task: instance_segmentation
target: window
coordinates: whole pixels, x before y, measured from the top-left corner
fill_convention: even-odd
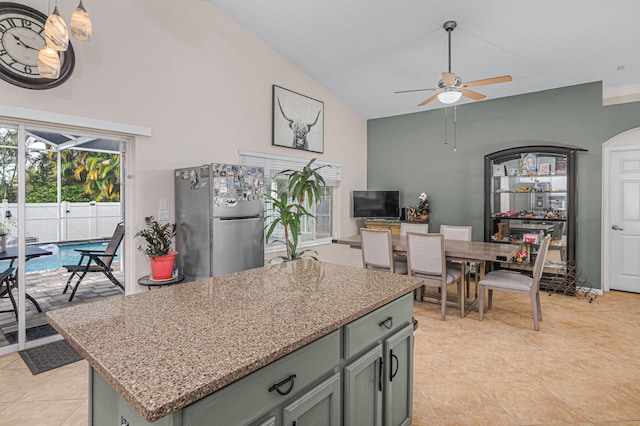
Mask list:
[[[326,186],[323,191],[320,202],[313,206],[306,205],[305,208],[313,214],[316,218],[303,218],[301,226],[300,247],[322,244],[330,242],[333,231],[333,210],[335,189],[340,186],[341,165],[337,163],[331,163],[316,160],[315,165],[328,165],[319,171],[325,180]],[[270,188],[274,193],[285,188],[287,183],[286,176],[277,174],[284,170],[301,170],[310,160],[259,153],[241,151],[240,156],[243,165],[264,168],[265,188]],[[271,208],[271,203],[265,199],[265,226],[269,225],[268,213]],[[281,244],[270,245],[266,244],[266,251],[278,251],[284,249]],[[284,231],[276,228],[273,237],[282,239]]]

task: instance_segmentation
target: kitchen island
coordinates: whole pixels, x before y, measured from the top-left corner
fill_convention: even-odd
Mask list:
[[[422,284],[421,279],[304,259],[137,294],[49,312],[46,318],[90,364],[89,425],[116,424],[124,419],[130,426],[152,422],[165,425],[230,424],[272,425],[291,424],[305,417],[327,419],[326,424],[410,424],[413,351],[412,292]]]

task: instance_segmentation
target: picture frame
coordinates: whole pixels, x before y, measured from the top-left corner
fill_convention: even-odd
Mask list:
[[[531,175],[536,174],[538,170],[537,161],[537,154],[529,152],[531,153],[522,153],[520,161],[520,175]]]
[[[567,173],[567,162],[566,158],[562,157],[557,157],[556,160],[555,174],[559,175],[563,175]]]
[[[539,169],[539,175],[549,175],[551,172],[551,164],[549,163],[541,163]]]
[[[505,176],[505,166],[503,165],[493,165],[493,176]]]
[[[324,103],[320,101],[273,84],[272,97],[272,145],[319,153],[323,153],[324,149]]]

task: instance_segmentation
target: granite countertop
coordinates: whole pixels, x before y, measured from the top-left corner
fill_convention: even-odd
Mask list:
[[[48,312],[46,318],[98,372],[148,421],[155,421],[196,401],[315,340],[419,287],[422,280],[401,275],[321,262],[305,259],[183,284]]]

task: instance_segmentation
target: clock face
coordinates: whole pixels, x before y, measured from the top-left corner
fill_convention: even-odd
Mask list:
[[[41,77],[38,70],[38,55],[41,48],[45,45],[44,30],[46,16],[40,12],[27,6],[11,3],[0,2],[0,78],[8,82],[21,87],[32,89],[46,89],[58,86],[68,79],[74,68],[74,56],[73,49],[70,43],[67,52],[59,52],[61,67],[59,79],[52,79]]]

